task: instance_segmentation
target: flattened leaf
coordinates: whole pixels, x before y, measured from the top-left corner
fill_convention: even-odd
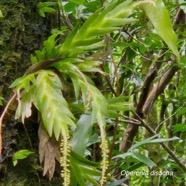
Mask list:
[[[13,163],[14,167],[18,162],[18,160],[24,159],[28,157],[29,155],[35,153],[33,152],[32,152],[26,149],[22,149],[22,150],[15,152],[12,158]]]
[[[0,18],[3,18],[4,17],[1,10],[0,11]]]
[[[184,0],[179,0],[179,4],[182,6],[180,6],[181,8],[185,13],[186,15],[186,1]]]
[[[86,1],[84,0],[71,0],[69,1],[77,4],[82,4]]]
[[[11,84],[9,88],[12,88],[21,89],[19,90],[24,89],[28,92],[30,90],[30,86],[31,84],[35,84],[36,80],[35,79],[35,73],[31,74],[30,74],[26,76],[21,77],[17,79]]]
[[[120,185],[126,181],[127,179],[128,181],[128,178],[124,178],[122,179],[111,182],[110,182],[105,186],[116,186]]]
[[[156,164],[154,162],[144,155],[136,151],[131,151],[131,153],[132,157],[133,157],[141,162],[142,162],[148,166],[151,167],[156,166]]]
[[[89,115],[85,115],[85,114],[81,116],[77,124],[77,129],[74,134],[71,142],[72,148],[73,151],[83,156],[85,152],[85,150],[89,141],[89,140],[91,133],[92,126],[91,123],[92,125],[91,116]]]
[[[22,122],[24,123],[24,119],[30,117],[32,113],[31,106],[32,108],[32,102],[35,94],[34,93],[34,87],[32,87],[29,91],[22,95],[21,99],[18,101],[18,105],[15,116],[15,119],[19,119],[20,117],[22,118]]]
[[[101,177],[101,172],[98,170],[97,169],[99,166],[99,164],[95,162],[93,162],[76,153],[72,151],[71,153],[70,162],[71,162],[70,166],[71,168],[71,172],[72,172],[74,177],[72,178],[75,180],[82,186],[87,185],[87,182],[85,182],[86,179],[95,186],[99,186],[100,185],[96,179],[96,177]]]
[[[4,105],[3,104],[4,98],[0,96],[0,106]]]
[[[176,35],[173,29],[173,28],[169,15],[168,11],[162,0],[158,0],[154,1],[149,1],[149,3],[145,4],[142,6],[145,11],[146,14],[159,34],[168,46],[178,58],[179,60],[179,54],[177,46],[177,40]]]
[[[56,86],[56,83],[58,83],[58,76],[54,73],[51,71],[40,71],[38,75],[37,82],[37,89],[36,98],[34,102],[34,104],[41,113],[45,129],[46,129],[50,137],[51,137],[54,132],[57,141],[58,140],[61,133],[68,135],[68,126],[75,128],[76,128],[76,126],[73,120],[75,119],[68,106],[67,102],[63,96],[61,90],[60,85]]]

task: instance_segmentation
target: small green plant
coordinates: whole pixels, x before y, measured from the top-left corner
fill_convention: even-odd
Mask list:
[[[35,152],[28,151],[30,150],[23,149],[22,150],[15,152],[12,157],[13,165],[16,166],[18,162],[18,160],[24,159],[28,157],[30,155],[34,153]]]
[[[56,9],[49,7],[57,4],[56,2],[39,2],[37,5],[37,9],[40,16],[45,17],[45,13],[53,13],[57,10],[54,10]]]

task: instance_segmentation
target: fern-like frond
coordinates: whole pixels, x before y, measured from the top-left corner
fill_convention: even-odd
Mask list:
[[[37,55],[31,55],[31,63],[34,64],[44,60],[52,58],[56,58],[58,53],[58,46],[56,46],[56,44],[58,40],[59,39],[56,39],[58,35],[62,34],[62,32],[58,32],[58,33],[51,35],[46,41],[45,40],[43,44],[44,46],[42,50],[36,50],[35,53]]]
[[[68,136],[68,127],[71,127],[76,128],[75,124],[73,120],[75,119],[73,115],[69,109],[68,104],[63,96],[61,91],[62,87],[62,85],[57,75],[51,71],[40,71],[37,78],[37,83],[36,85],[37,89],[36,98],[34,101],[34,103],[38,110],[41,112],[44,125],[50,137],[54,133],[56,140],[58,140],[61,133],[64,136]]]
[[[36,82],[35,75],[37,74],[35,73],[31,74],[30,74],[26,76],[21,77],[15,80],[10,86],[10,88],[14,88],[18,90],[26,90],[24,91],[29,92],[31,84],[35,84]]]
[[[103,94],[91,83],[84,73],[81,72],[75,65],[71,64],[68,69],[68,73],[73,75],[69,77],[71,77],[74,84],[74,88],[78,90],[75,91],[79,91],[81,90],[83,102],[84,102],[86,112],[90,112],[91,110],[92,116],[92,124],[97,122],[100,128],[101,143],[102,155],[102,174],[101,185],[105,185],[103,184],[106,183],[106,175],[109,164],[108,161],[108,143],[106,139],[106,135],[105,130],[106,123],[105,118],[108,114],[107,101]]]
[[[59,51],[59,55],[61,55],[67,57],[71,56],[75,56],[79,54],[84,53],[89,50],[96,49],[104,45],[104,39],[103,35],[109,33],[113,31],[122,29],[122,27],[126,24],[131,23],[138,20],[133,18],[129,17],[133,12],[135,8],[142,4],[147,3],[147,1],[132,2],[132,0],[128,0],[126,1],[115,1],[107,6],[103,9],[100,9],[95,12],[84,24],[80,29],[77,27],[71,32],[65,41],[60,47]]]

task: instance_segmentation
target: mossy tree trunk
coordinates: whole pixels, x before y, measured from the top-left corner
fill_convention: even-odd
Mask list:
[[[0,96],[5,98],[4,106],[13,93],[8,87],[15,79],[23,75],[30,64],[30,56],[36,49],[41,49],[43,41],[50,35],[50,31],[52,27],[56,27],[57,22],[54,15],[48,15],[44,18],[42,18],[38,15],[36,5],[37,7],[38,0],[31,0],[27,1],[23,0],[0,0],[0,9],[5,17],[0,20]],[[14,113],[10,112],[6,119],[3,129],[3,153],[0,159],[0,185],[43,185],[47,185],[48,179],[44,180],[42,177],[42,169],[39,165],[38,157],[33,156],[23,161],[19,162],[19,166],[13,166],[11,157],[14,152],[18,150],[25,149],[32,150],[37,152],[38,144],[38,139],[37,134],[38,124],[33,122],[31,126],[28,120],[25,125],[18,121],[15,122],[14,117]],[[54,179],[51,185],[59,185],[55,183],[56,179]],[[0,115],[3,109],[3,105],[0,109]]]

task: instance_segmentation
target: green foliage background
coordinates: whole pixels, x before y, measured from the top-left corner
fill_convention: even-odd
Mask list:
[[[10,87],[15,89],[17,100],[16,119],[22,118],[23,124],[26,118],[38,116],[33,111],[37,109],[40,113],[39,120],[32,118],[39,123],[39,134],[40,142],[39,153],[45,155],[39,159],[44,165],[44,176],[48,171],[48,176],[54,180],[50,183],[55,185],[55,180],[60,182],[58,165],[55,166],[55,158],[62,167],[61,177],[63,185],[107,185],[118,185],[124,181],[116,172],[121,170],[134,171],[159,171],[163,169],[173,171],[176,175],[157,178],[148,177],[149,183],[185,183],[182,171],[186,169],[183,163],[185,157],[179,157],[184,150],[179,148],[179,143],[170,141],[181,139],[181,144],[185,144],[184,126],[179,132],[178,127],[184,125],[185,117],[182,115],[186,106],[179,103],[179,99],[184,100],[185,89],[179,84],[174,85],[175,92],[171,92],[169,83],[182,82],[184,78],[184,51],[185,41],[182,37],[184,32],[182,27],[178,28],[179,32],[175,33],[166,6],[171,9],[180,5],[167,2],[165,7],[162,1],[141,1],[137,2],[128,0],[129,1],[115,1],[105,4],[101,1],[42,2],[33,4],[21,3],[17,5],[20,11],[15,12],[16,18],[14,22],[5,7],[9,7],[11,3],[2,2],[1,9],[5,18],[9,16],[10,22],[1,20],[3,26],[1,43],[3,47],[5,42],[12,41],[12,45],[8,45],[1,52],[2,67],[6,62],[5,73],[1,77],[8,75],[9,79],[1,82],[1,93],[6,99],[4,95],[8,85],[17,77],[22,75],[23,77],[16,79]],[[29,161],[34,162],[32,168],[34,176],[32,181],[27,176],[23,176],[23,180],[18,180],[24,184],[32,182],[46,182],[39,176],[41,167],[36,164],[37,156],[31,155]],[[35,131],[38,130],[27,118],[26,123],[31,123],[28,128],[24,127],[31,150],[34,151],[38,144]],[[155,75],[154,80],[146,87],[142,85],[148,77],[147,73],[154,64],[158,66],[156,70],[160,69],[159,76]],[[136,144],[127,148],[125,141],[121,142],[120,149],[117,144],[123,139],[128,139],[127,135],[121,133],[125,130],[131,132],[131,122],[134,122],[132,127],[136,132],[128,135],[131,142],[136,135]],[[10,149],[12,145],[17,144],[17,150],[24,148],[25,144],[20,145],[24,137],[20,136],[15,143],[4,136],[4,144],[8,141],[6,148]],[[28,152],[23,150],[14,154],[13,161],[24,159],[32,153],[25,154],[20,152]],[[136,184],[143,184],[143,180],[139,177],[133,175],[130,180],[131,185]],[[8,133],[14,140],[21,132],[12,127],[12,131]],[[160,146],[156,147],[147,144],[160,143],[172,158],[168,157],[163,151]],[[3,155],[1,162],[8,162],[7,157],[12,155],[12,151]],[[2,181],[6,183],[7,178],[5,170],[1,167]],[[51,143],[54,145],[51,164],[47,151],[52,149]],[[22,72],[26,69],[30,53],[32,66],[24,73]],[[183,44],[183,48],[179,48],[175,34],[179,35],[179,45]],[[14,119],[9,119],[6,124],[9,128]],[[139,108],[140,100],[145,102],[143,108]],[[171,80],[179,66],[180,72]],[[134,125],[141,125],[145,129],[140,128],[137,136],[138,127]],[[157,92],[158,96],[152,99],[153,92]],[[49,35],[50,29],[52,35],[47,39],[44,34]],[[93,141],[90,146],[90,139],[96,136]],[[123,126],[123,122],[130,124],[126,127]],[[32,12],[36,7],[38,14]],[[82,139],[81,132],[81,127],[84,131]],[[151,21],[152,25],[147,21],[146,16]],[[156,132],[160,135],[158,139],[153,139],[157,137]],[[53,172],[56,168],[56,172],[53,179]],[[150,90],[151,83],[155,86]],[[145,100],[140,99],[146,94]],[[59,148],[61,153],[61,159],[59,156]],[[150,108],[147,106],[151,100]],[[167,75],[172,70],[172,75]],[[177,163],[172,163],[173,158]],[[153,31],[153,25],[157,32]],[[167,142],[167,146],[161,144]],[[60,149],[58,144],[61,140]],[[47,146],[42,142],[46,141]],[[171,101],[170,97],[175,97]],[[173,137],[175,132],[177,137]],[[178,169],[176,173],[174,167]],[[4,130],[6,135],[6,126]],[[144,149],[141,145],[145,145]]]

